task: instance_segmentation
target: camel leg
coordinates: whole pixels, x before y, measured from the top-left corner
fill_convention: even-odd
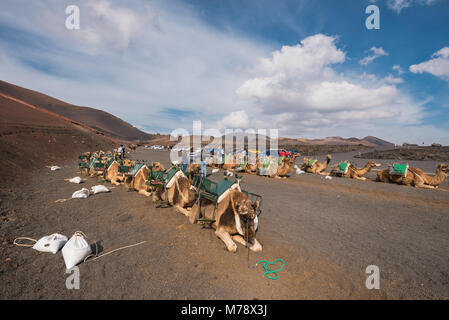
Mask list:
[[[322,175],[327,176],[330,174],[324,171],[321,172],[318,172],[318,174]]]
[[[198,210],[200,210],[200,207],[198,205],[194,205],[195,210],[192,209],[188,214],[189,220],[190,223],[193,224],[195,223],[196,215],[197,217]]]
[[[138,191],[138,193],[148,197],[152,194],[144,189],[142,189]]]
[[[360,177],[356,175],[354,175],[353,178],[357,180],[364,181],[368,178],[365,177]]]
[[[226,246],[228,251],[232,252],[236,252],[237,248],[237,246],[233,240],[232,239],[229,233],[222,229],[223,228],[218,228],[215,232],[216,235],[224,242]]]
[[[424,182],[424,180],[420,177],[416,175],[415,174],[414,184],[415,188],[420,188],[435,189],[435,187],[430,185],[426,185]]]
[[[256,240],[258,239],[254,239],[254,243],[252,244],[247,243],[247,241],[240,235],[236,235],[232,236],[232,238],[233,240],[245,246],[249,245],[250,250],[255,251],[253,252],[258,252],[262,251],[262,245]]]
[[[187,210],[187,209],[182,207],[179,205],[175,205],[174,208],[179,212],[185,215],[185,216],[190,217],[191,210]]]
[[[121,183],[117,181],[117,179],[112,180],[111,178],[111,183],[114,185],[119,186]]]

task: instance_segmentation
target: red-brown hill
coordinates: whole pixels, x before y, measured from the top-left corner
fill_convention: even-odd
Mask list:
[[[151,139],[153,135],[143,132],[130,124],[115,116],[104,111],[88,107],[76,106],[38,92],[14,85],[0,80],[0,93],[23,101],[32,105],[40,107],[57,114],[70,119],[74,121],[88,126],[103,133],[108,136],[114,138],[128,141],[147,140]]]

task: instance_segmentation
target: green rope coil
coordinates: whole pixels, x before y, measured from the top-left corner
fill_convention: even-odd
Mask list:
[[[276,259],[273,263],[267,262],[269,261],[263,260],[259,261],[256,265],[256,267],[261,263],[263,262],[264,274],[264,276],[270,279],[275,280],[280,276],[276,273],[282,270],[285,265],[285,262],[281,259]],[[275,270],[271,270],[269,269],[269,265],[272,265],[277,264],[275,263],[279,261],[283,262],[282,263],[282,265],[279,269]],[[274,276],[270,276],[270,274],[274,274]]]

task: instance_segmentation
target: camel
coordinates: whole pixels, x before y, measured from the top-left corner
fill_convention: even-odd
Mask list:
[[[293,168],[296,158],[300,155],[295,153],[291,158],[285,157],[282,158],[281,163],[278,167],[276,173],[273,175],[269,176],[270,178],[285,179],[287,178],[287,174],[293,171]]]
[[[365,179],[367,178],[363,176],[372,170],[371,169],[374,167],[379,167],[382,165],[378,163],[373,162],[375,161],[369,160],[363,168],[357,168],[353,165],[347,161],[345,162],[347,167],[346,172],[342,172],[340,169],[340,164],[336,164],[333,168],[330,174],[331,176],[335,176],[355,179],[363,181],[367,180]]]
[[[120,166],[118,162],[114,160],[109,166],[106,170],[104,174],[104,178],[105,180],[110,182],[114,185],[119,185],[124,181],[124,177],[123,173],[119,172],[119,166]]]
[[[259,205],[258,201],[251,201],[246,194],[237,189],[232,189],[218,205],[215,211],[215,218],[214,215],[214,205],[210,200],[201,198],[200,207],[196,201],[189,213],[189,221],[194,224],[198,211],[201,211],[199,216],[207,219],[214,220],[212,226],[215,230],[215,234],[224,242],[228,251],[232,252],[236,252],[237,246],[234,241],[247,246],[253,251],[257,252],[262,251],[262,246],[256,238],[256,233],[258,226],[258,219],[256,214],[256,210]]]
[[[220,165],[221,169],[225,170],[226,171],[234,171],[235,168],[239,166],[239,164],[235,162],[235,155],[231,154],[226,155],[224,163]],[[231,159],[231,161],[227,160],[230,159]]]
[[[246,164],[244,169],[245,173],[252,174],[258,175],[259,169],[263,168],[263,164],[261,162],[260,163],[258,158],[256,158],[256,163],[252,164],[248,161]]]
[[[165,167],[159,162],[153,162],[152,166],[152,170],[145,165],[142,166],[136,174],[132,175],[126,175],[124,181],[124,186],[130,190],[135,190],[139,193],[149,197],[154,189],[151,186],[147,185],[147,181],[150,177],[149,176],[151,171],[165,172]]]
[[[406,171],[404,176],[398,175],[392,175],[388,168],[378,172],[377,177],[377,181],[389,183],[393,183],[417,187],[415,188],[420,188],[435,189],[442,183],[446,180],[447,174],[449,170],[449,165],[442,163],[437,166],[435,176],[431,177],[425,174],[421,169],[417,168],[411,168],[407,167]]]
[[[94,162],[90,168],[88,169],[88,173],[90,177],[99,176],[103,176],[107,165],[107,159],[102,157],[100,157],[99,160],[94,160]]]
[[[305,157],[304,160],[303,164],[301,166],[301,170],[305,171],[305,172],[323,175],[330,175],[324,171],[327,169],[327,168],[332,157],[330,154],[328,154],[324,163],[319,162],[321,161],[314,160],[314,161],[309,159]]]
[[[191,207],[193,206],[196,199],[196,192],[192,189],[191,184],[185,175],[183,171],[179,170],[176,173],[170,181],[167,181],[166,187],[166,191],[162,188],[158,188],[154,194],[153,201],[166,201],[178,211],[184,215],[189,216]]]
[[[128,147],[132,152],[135,152],[136,150],[136,145],[134,144],[129,144]]]
[[[186,168],[186,172],[188,175],[188,180],[190,184],[192,181],[193,176],[200,173],[201,169],[201,165],[200,164],[196,164],[192,163],[193,164],[188,164]]]

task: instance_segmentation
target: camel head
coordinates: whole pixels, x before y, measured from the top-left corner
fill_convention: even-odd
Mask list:
[[[374,167],[379,167],[382,165],[379,163],[374,162],[376,161],[371,160],[369,162],[368,160],[367,166]]]
[[[296,152],[295,151],[292,155],[291,159],[293,159],[293,163],[296,159],[296,158],[300,156],[300,154]]]
[[[437,166],[437,171],[441,171],[446,173],[449,172],[449,165],[442,163]]]
[[[248,243],[253,244],[255,237],[257,229],[257,219],[256,210],[259,205],[259,201],[254,202],[247,198],[245,198],[235,203],[235,208],[236,212],[235,212],[238,216],[240,223],[241,230],[243,234],[244,238]]]
[[[201,169],[201,165],[199,164],[189,164],[186,169],[187,173],[195,175],[200,173]]]
[[[156,171],[160,171],[165,172],[166,170],[162,163],[158,162],[153,162],[152,165],[153,169],[151,170]]]

